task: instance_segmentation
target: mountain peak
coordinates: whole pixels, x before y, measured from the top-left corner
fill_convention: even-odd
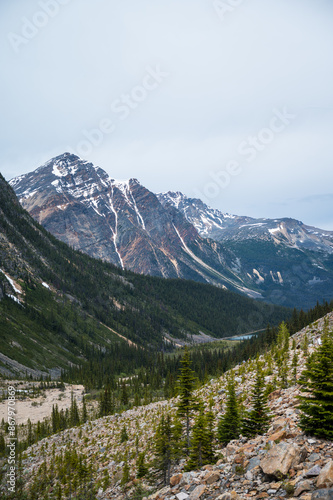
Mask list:
[[[275,301],[275,291],[280,302],[287,300],[294,305],[311,306],[314,300],[328,297],[331,292],[333,280],[330,269],[333,252],[333,235],[315,228],[309,228],[300,222],[292,219],[256,219],[249,217],[232,215],[208,206],[201,200],[189,197],[180,191],[170,191],[156,195],[147,189],[135,178],[124,180],[114,179],[99,167],[70,153],[66,152],[55,157],[35,171],[15,179],[11,183],[22,204],[38,222],[60,239],[90,255],[113,263],[121,267],[142,273],[174,278],[187,278],[227,287],[250,295]],[[294,280],[303,283],[296,297]]]

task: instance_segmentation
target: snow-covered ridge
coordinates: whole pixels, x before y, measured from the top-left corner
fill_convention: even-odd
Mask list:
[[[202,237],[210,238],[222,242],[226,240],[233,240],[240,241],[252,239],[270,241],[278,245],[282,244],[300,250],[304,250],[323,251],[327,253],[333,253],[333,232],[324,231],[317,228],[304,225],[301,221],[286,218],[282,219],[269,219],[265,218],[259,219],[243,216],[231,215],[214,208],[208,206],[199,199],[189,198],[181,192],[172,192],[160,193],[157,195],[162,205],[168,205],[172,206],[181,212],[185,217],[189,223],[191,223]]]
[[[19,294],[22,294],[22,292],[18,287],[12,278],[6,273],[1,269],[0,270],[0,271],[6,278],[12,287],[15,292]]]

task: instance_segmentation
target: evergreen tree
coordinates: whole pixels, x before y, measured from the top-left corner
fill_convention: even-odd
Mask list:
[[[77,404],[76,399],[74,396],[73,391],[71,394],[71,398],[70,417],[70,424],[73,426],[79,425],[80,423],[80,419],[79,412]]]
[[[213,436],[212,415],[205,414],[205,409],[204,405],[201,401],[198,405],[199,412],[195,420],[192,431],[190,452],[189,459],[186,466],[186,470],[191,470],[202,467],[202,466],[210,463],[214,460],[213,445]]]
[[[319,437],[332,440],[333,438],[333,342],[332,333],[328,332],[327,322],[321,340],[322,342],[318,349],[308,358],[306,368],[303,372],[299,381],[302,386],[301,391],[308,394],[299,397],[301,403],[299,407],[302,412],[299,426],[305,433]]]
[[[308,355],[308,343],[309,345],[307,333],[305,332],[302,343],[301,347],[304,355],[306,358]]]
[[[177,440],[179,436],[175,433],[172,424],[170,414],[165,415],[163,413],[156,430],[154,438],[154,445],[156,458],[155,462],[155,466],[162,474],[164,486],[165,485],[169,484],[170,480],[171,468],[172,463],[175,459],[178,453]]]
[[[86,400],[84,396],[83,395],[82,406],[82,422],[84,423],[88,420],[88,416],[86,404]]]
[[[4,436],[2,432],[0,434],[0,456],[4,455],[6,450],[6,444]]]
[[[295,348],[292,361],[293,373],[293,383],[296,384],[297,382],[297,372],[298,360],[298,356]]]
[[[128,459],[126,455],[124,462],[122,479],[121,480],[121,485],[123,486],[127,484],[129,482],[130,478],[130,471],[128,463]]]
[[[124,381],[123,381],[122,385],[121,396],[120,398],[121,402],[124,406],[127,406],[129,402],[128,394],[127,389],[127,387]]]
[[[219,422],[218,427],[218,438],[221,443],[225,445],[229,443],[231,440],[238,439],[240,432],[240,416],[239,403],[238,403],[235,391],[235,383],[232,375],[228,382],[227,390],[227,394],[226,409],[225,413]]]
[[[256,377],[252,392],[252,410],[248,412],[247,416],[243,419],[241,433],[245,436],[250,437],[263,434],[268,430],[270,421],[269,410],[267,406],[267,397],[265,396],[264,381],[260,367],[257,367]]]
[[[207,429],[207,438],[209,445],[207,448],[206,453],[208,463],[214,463],[216,458],[214,453],[213,446],[214,443],[216,438],[215,435],[214,431],[215,421],[215,416],[213,410],[212,411],[213,405],[213,401],[212,397],[209,401],[209,409],[206,415]]]
[[[127,432],[126,426],[124,424],[123,430],[122,428],[120,439],[121,443],[128,441],[129,438]]]
[[[196,404],[193,392],[197,379],[194,372],[191,368],[192,363],[188,349],[185,346],[185,351],[181,361],[181,367],[179,379],[179,387],[178,385],[180,400],[178,404],[177,414],[185,419],[186,429],[186,440],[185,445],[186,449],[186,453],[188,456],[190,445],[190,420],[192,413],[196,408]]]
[[[114,410],[113,397],[110,387],[107,386],[104,391],[100,395],[99,412],[99,416],[101,417],[106,416],[112,414]]]
[[[141,478],[145,476],[147,474],[148,470],[148,468],[146,464],[145,463],[145,454],[146,453],[142,452],[138,455],[137,464],[136,462],[137,470],[137,478]]]
[[[277,365],[278,369],[278,373],[280,380],[280,384],[282,388],[288,388],[288,375],[289,369],[288,365],[289,357],[289,340],[290,336],[289,331],[285,322],[282,322],[279,327],[278,332],[276,349],[275,350],[275,358]]]

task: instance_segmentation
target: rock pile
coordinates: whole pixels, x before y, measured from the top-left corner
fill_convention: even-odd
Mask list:
[[[290,498],[304,500],[320,500],[333,499],[333,442],[307,436],[298,428],[299,413],[297,397],[300,393],[300,387],[296,384],[284,389],[276,390],[269,395],[269,405],[272,416],[271,426],[265,435],[250,439],[242,437],[223,448],[216,447],[217,464],[204,466],[201,470],[185,472],[185,460],[173,469],[170,484],[164,487],[160,483],[150,484],[145,479],[139,482],[146,491],[146,500],[206,500],[269,499],[273,500]],[[95,482],[100,485],[97,498],[117,500],[128,499],[134,500],[136,488],[136,457],[144,450],[147,464],[154,459],[153,440],[156,425],[163,411],[173,412],[177,401],[169,400],[135,408],[126,412],[89,422],[78,428],[67,430],[42,441],[28,449],[24,457],[25,475],[27,487],[44,459],[50,460],[52,447],[58,453],[70,444],[85,455],[96,467]],[[296,380],[304,368],[306,359],[300,347],[306,333],[308,339],[310,353],[319,345],[324,323],[322,319],[294,335],[298,357]],[[224,376],[207,384],[198,391],[198,395],[206,402],[213,397],[216,422],[222,414],[226,399],[226,377]],[[246,407],[249,403],[249,396],[254,378],[254,363],[250,361],[233,368],[239,396]],[[124,489],[120,484],[125,455],[130,469],[130,480]],[[273,365],[271,374],[266,376],[265,380],[268,385],[276,375],[278,369]],[[130,439],[122,444],[120,437],[124,424]],[[106,474],[110,480],[108,486],[103,488],[101,481]],[[333,329],[333,312],[328,315],[330,329]]]

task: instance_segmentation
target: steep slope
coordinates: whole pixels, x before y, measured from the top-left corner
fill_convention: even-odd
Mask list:
[[[111,178],[100,168],[80,159],[76,156],[66,153],[51,160],[33,172],[14,179],[10,182],[24,208],[40,223],[56,237],[91,256],[102,259],[135,272],[163,277],[192,279],[196,281],[210,283],[242,292],[252,297],[261,298],[256,286],[247,276],[241,277],[236,274],[231,267],[226,265],[226,260],[233,262],[233,254],[227,251],[219,244],[200,236],[197,231],[178,210],[170,206],[164,208],[156,196],[134,179],[127,181],[117,181]]]
[[[244,500],[248,498],[262,499],[299,498],[303,500],[330,499],[333,491],[333,445],[331,441],[304,435],[298,426],[300,415],[297,397],[301,394],[299,380],[308,356],[302,347],[306,335],[309,342],[309,355],[319,347],[325,326],[323,318],[294,335],[289,344],[288,362],[291,367],[295,352],[298,360],[295,374],[288,373],[288,388],[281,388],[280,370],[273,350],[261,355],[257,361],[262,364],[266,386],[270,386],[269,407],[272,418],[270,427],[264,435],[251,438],[240,437],[224,447],[214,439],[214,447],[217,459],[216,463],[188,472],[183,471],[185,459],[174,465],[170,482],[164,488],[154,472],[154,432],[163,413],[175,414],[176,399],[158,402],[99,419],[54,435],[30,447],[23,456],[23,463],[26,491],[30,491],[36,499],[43,498],[51,484],[54,492],[60,479],[64,488],[70,479],[68,474],[66,480],[63,471],[55,472],[57,461],[52,454],[58,456],[65,450],[69,453],[73,446],[80,457],[93,467],[91,486],[97,498],[121,500],[143,498],[142,490],[146,492],[145,498],[153,500],[214,500]],[[211,400],[215,421],[214,432],[226,406],[226,391],[228,379],[232,372],[237,386],[237,394],[246,410],[251,407],[251,391],[255,378],[255,362],[250,360],[236,366],[222,376],[199,389],[196,394],[207,406]],[[151,475],[137,480],[137,453],[143,453]],[[128,460],[129,478],[125,484],[121,484],[124,460]],[[42,471],[49,473],[50,483],[40,481]],[[129,439],[121,442],[121,432],[125,425]],[[326,316],[331,332],[333,327],[333,312]]]
[[[239,277],[251,279],[252,285],[256,285],[265,298],[282,303],[293,303],[300,307],[308,307],[316,300],[330,299],[333,295],[333,232],[323,230],[308,226],[299,221],[292,219],[256,219],[223,213],[204,204],[201,200],[189,198],[179,192],[168,192],[157,195],[163,206],[176,208],[198,231],[201,236],[209,238],[223,244],[223,248],[234,256],[232,261],[226,260],[226,264],[234,270]]]
[[[172,338],[189,338],[202,332],[213,337],[222,337],[253,330],[254,317],[256,329],[263,328],[269,322],[275,324],[290,313],[285,309],[261,304],[240,295],[211,286],[182,280],[166,280],[138,275],[74,250],[50,234],[31,217],[20,205],[13,191],[0,174],[0,332],[2,340],[0,362],[0,369],[3,373],[8,369],[25,373],[25,366],[30,370],[39,370],[56,374],[62,368],[71,364],[80,364],[103,355],[112,357],[114,372],[133,371],[149,361],[148,350],[166,348],[164,341],[166,335]],[[135,347],[144,346],[144,351]]]

